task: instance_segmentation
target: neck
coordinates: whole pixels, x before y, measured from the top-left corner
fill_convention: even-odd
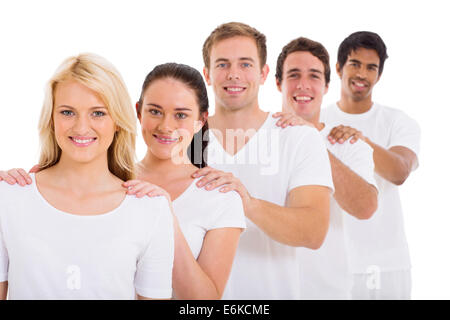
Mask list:
[[[208,119],[209,127],[213,129],[217,129],[223,132],[227,129],[242,129],[245,131],[249,129],[253,129],[257,130],[262,124],[265,120],[268,114],[261,109],[260,110],[257,99],[253,104],[236,110],[231,110],[231,109],[221,105],[216,101],[216,108],[214,116],[213,116]]]
[[[369,111],[372,106],[373,102],[372,101],[371,95],[361,100],[356,100],[342,92],[341,93],[341,98],[339,102],[338,103],[339,108],[344,112],[351,114],[360,114]]]
[[[48,169],[53,183],[62,187],[75,190],[79,194],[80,192],[85,193],[89,193],[93,191],[97,191],[100,189],[111,188],[112,183],[119,179],[110,172],[108,167],[107,156],[94,160],[88,163],[80,163],[66,157],[62,154],[59,162],[55,165]]]
[[[164,181],[178,178],[182,176],[190,175],[192,173],[197,169],[190,161],[185,152],[183,158],[176,161],[169,159],[161,159],[154,156],[150,150],[148,150],[145,156],[138,165],[138,178],[142,180],[147,180],[152,182],[157,180],[150,178],[158,176]]]

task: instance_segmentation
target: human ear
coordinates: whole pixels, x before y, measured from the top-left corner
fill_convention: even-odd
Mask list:
[[[194,134],[195,134],[201,130],[205,124],[207,120],[208,116],[208,112],[203,112],[200,117],[200,119],[195,121],[194,124]]]
[[[264,84],[264,83],[266,80],[270,70],[269,71],[269,67],[266,63],[261,70],[261,79],[260,84]]]
[[[135,106],[137,114],[137,116],[140,123],[141,121],[141,112],[139,112],[139,102],[136,102]]]
[[[277,78],[276,80],[276,85],[279,92],[282,92],[281,83]]]
[[[209,85],[211,85],[209,73],[209,69],[205,66],[203,69],[203,74],[205,78],[206,83]]]
[[[342,78],[341,69],[338,61],[336,64],[336,71],[339,77]]]

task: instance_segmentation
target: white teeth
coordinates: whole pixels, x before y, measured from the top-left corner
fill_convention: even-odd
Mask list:
[[[176,139],[171,139],[159,137],[157,138],[163,141],[169,141],[173,142],[179,140],[175,138]]]
[[[83,144],[84,144],[94,141],[94,139],[82,140],[73,138],[73,139],[76,143]]]
[[[227,91],[238,92],[243,91],[243,88],[227,88]]]
[[[313,99],[311,97],[303,96],[297,96],[293,98],[297,101],[309,101]]]
[[[359,87],[365,87],[365,84],[363,83],[358,82],[354,82],[355,85]]]

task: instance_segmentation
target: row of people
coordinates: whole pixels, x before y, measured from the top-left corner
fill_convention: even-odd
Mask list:
[[[134,116],[124,84],[114,67],[95,55],[82,55],[66,60],[49,83],[40,123],[42,150],[37,173],[29,175],[23,170],[0,171],[0,179],[19,186],[0,185],[1,212],[0,291],[4,299],[9,285],[10,298],[132,298],[135,291],[138,297],[193,299],[327,299],[408,298],[410,294],[409,258],[397,188],[417,166],[420,131],[418,125],[402,112],[372,102],[372,89],[381,76],[387,53],[380,36],[370,32],[357,32],[345,39],[339,48],[337,70],[342,86],[339,102],[321,111],[322,98],[327,92],[331,73],[328,53],[320,43],[304,38],[295,39],[284,47],[278,58],[275,77],[277,86],[282,95],[282,112],[271,114],[260,109],[257,93],[269,74],[265,36],[251,26],[232,22],[216,27],[203,45],[204,77],[214,91],[215,115],[208,118],[208,98],[202,76],[195,69],[179,64],[158,65],[145,79],[136,110],[148,150],[143,160],[134,165]],[[375,287],[368,284],[377,270]]]

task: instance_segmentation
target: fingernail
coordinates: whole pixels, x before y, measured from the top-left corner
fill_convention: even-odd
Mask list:
[[[199,175],[196,173],[195,173],[191,176],[196,177]]]

